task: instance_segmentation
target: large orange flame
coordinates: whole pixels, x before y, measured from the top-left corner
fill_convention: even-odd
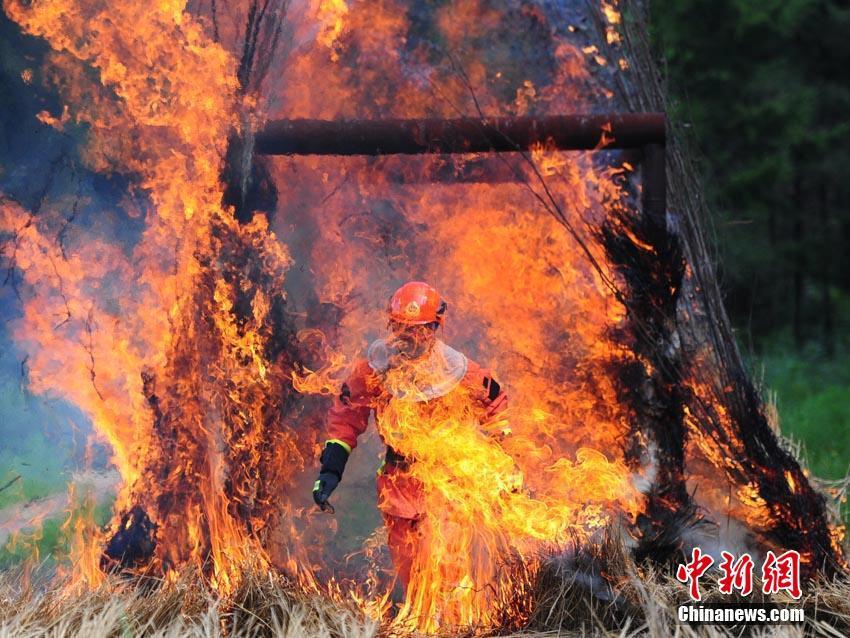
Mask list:
[[[11,201],[0,200],[0,230],[12,236],[12,263],[24,276],[23,316],[14,323],[14,336],[29,352],[32,390],[62,395],[85,412],[110,446],[123,482],[109,530],[97,531],[81,517],[71,518],[78,583],[93,584],[102,578],[101,553],[106,542],[134,523],[128,512],[143,511],[156,526],[154,554],[126,568],[173,577],[178,567],[195,566],[224,595],[238,586],[242,569],[284,569],[309,589],[359,601],[369,614],[384,613],[391,590],[377,566],[355,584],[342,559],[321,548],[333,540],[326,521],[307,508],[327,397],[337,392],[347,364],[384,330],[386,301],[394,287],[406,279],[427,279],[450,303],[443,339],[492,370],[511,396],[511,407],[495,421],[483,423],[463,391],[453,392],[437,405],[391,401],[375,422],[383,440],[414,461],[409,472],[423,487],[427,516],[406,597],[395,618],[399,627],[435,631],[462,626],[485,630],[501,617],[499,609],[522,597],[528,581],[511,576],[510,563],[520,559],[532,575],[544,550],[594,538],[607,525],[635,519],[644,502],[622,448],[633,414],[617,393],[616,369],[637,357],[620,338],[628,316],[615,290],[625,285],[607,262],[598,231],[613,206],[629,206],[630,164],[555,151],[543,143],[526,155],[407,158],[290,158],[274,161],[269,169],[280,195],[273,219],[258,213],[241,223],[223,202],[227,140],[251,140],[247,128],[265,117],[363,118],[591,112],[612,95],[591,71],[608,63],[595,45],[585,46],[534,3],[466,2],[413,7],[399,0],[294,2],[288,8],[285,62],[267,74],[264,95],[252,93],[240,76],[240,19],[257,7],[244,0],[213,16],[216,3],[190,14],[182,0],[33,0],[4,0],[4,9],[25,31],[48,41],[50,76],[67,104],[61,115],[41,114],[40,121],[59,128],[77,122],[88,130],[82,159],[92,170],[129,175],[141,205],[145,229],[129,247],[97,229],[82,229],[57,242],[58,204],[33,215]],[[738,492],[739,516],[753,524],[770,515],[751,486]],[[619,44],[617,1],[604,0],[605,41],[614,48]],[[709,442],[696,436],[693,443],[716,469],[725,464]],[[370,558],[380,553],[374,533],[361,550]],[[400,370],[386,379],[387,391],[407,379]],[[370,463],[358,449],[349,464]],[[693,394],[709,395],[694,381]]]

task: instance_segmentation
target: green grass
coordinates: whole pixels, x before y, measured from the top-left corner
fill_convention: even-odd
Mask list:
[[[73,451],[69,449],[72,438],[68,435],[71,425],[67,416],[62,408],[53,407],[47,402],[25,394],[16,383],[9,380],[0,380],[0,439],[3,443],[0,447],[0,487],[10,484],[0,492],[0,508],[46,496],[65,490],[67,482],[67,470],[72,464]]]
[[[785,435],[802,442],[809,467],[814,474],[825,479],[842,479],[850,470],[850,367],[845,356],[838,355],[831,360],[816,354],[795,354],[785,350],[767,354],[761,358],[765,386],[776,393],[781,429]]]
[[[0,488],[0,509],[67,491],[70,472],[78,461],[74,448],[75,438],[72,434],[74,413],[62,402],[51,401],[25,393],[16,379],[0,378]],[[19,535],[10,537],[0,549],[0,570],[33,556],[43,559],[67,553],[69,539],[62,529],[68,515],[64,511],[62,515],[47,519],[36,529],[26,530]],[[112,503],[102,503],[94,508],[93,516],[98,523],[106,523]],[[89,505],[79,502],[74,505],[76,515],[80,515]]]
[[[26,449],[16,453],[11,453],[7,450],[0,451],[0,487],[8,485],[0,494],[0,509],[14,504],[48,496],[65,490],[67,485],[67,475],[63,473],[63,461],[43,438],[37,434],[32,434],[25,437]]]
[[[60,557],[69,555],[71,536],[63,527],[68,520],[68,512],[59,517],[48,518],[40,527],[9,538],[0,550],[0,570],[7,568],[33,558],[50,563]],[[77,503],[71,517],[91,517],[96,525],[103,526],[109,521],[112,508],[112,499],[94,506],[90,503]]]
[[[778,341],[753,360],[756,378],[762,377],[765,389],[775,394],[782,434],[801,444],[805,463],[814,476],[828,480],[841,480],[850,472],[850,367],[847,363],[850,349],[843,348],[831,358],[812,346],[799,353],[782,341]],[[850,527],[850,507],[846,501],[842,506],[843,521]]]
[[[59,518],[45,520],[40,528],[18,535],[13,535],[0,550],[0,570],[5,569],[30,559],[42,560],[55,554],[56,550],[68,545],[61,528],[64,521]]]

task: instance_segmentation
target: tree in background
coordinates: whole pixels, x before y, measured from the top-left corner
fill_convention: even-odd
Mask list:
[[[704,155],[704,174],[717,212],[721,273],[733,322],[754,340],[750,344],[759,349],[767,342],[789,334],[798,352],[805,344],[818,343],[826,356],[833,357],[847,331],[850,303],[850,145],[850,4],[845,0],[657,0],[652,3],[653,36],[660,54],[665,58],[670,92],[675,99],[676,118],[693,123],[695,137]]]
[[[728,308],[745,350],[752,352],[755,371],[776,394],[783,432],[803,443],[811,470],[821,478],[839,480],[850,471],[850,403],[850,367],[845,364],[850,345],[850,92],[850,2],[846,0],[656,0],[650,4],[654,44],[665,65],[673,117],[690,124],[700,150],[706,193],[716,214],[716,243],[719,249],[719,270]],[[850,523],[850,509],[845,508],[845,517]]]

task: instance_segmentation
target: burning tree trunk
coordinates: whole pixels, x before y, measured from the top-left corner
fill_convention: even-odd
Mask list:
[[[125,567],[152,551],[154,543],[148,515],[156,522],[156,533],[162,540],[158,554],[164,568],[200,559],[221,580],[223,567],[239,554],[245,561],[263,556],[264,536],[276,519],[285,476],[300,459],[288,455],[297,451],[285,442],[287,414],[293,398],[289,373],[297,364],[298,347],[283,294],[283,271],[268,268],[274,261],[259,241],[265,226],[233,227],[224,224],[212,227],[218,251],[202,261],[190,309],[175,326],[181,336],[169,356],[169,366],[155,378],[153,372],[143,372],[144,392],[154,418],[154,440],[136,498],[146,514],[126,514],[105,553]],[[139,527],[139,533],[128,534],[124,523]]]
[[[235,220],[215,220],[210,224],[211,250],[197,253],[198,270],[185,312],[172,324],[176,337],[165,370],[142,372],[144,394],[153,416],[153,439],[142,479],[134,489],[133,506],[121,518],[116,532],[107,543],[102,566],[142,569],[154,558],[163,571],[191,562],[201,565],[219,587],[227,591],[238,579],[238,563],[266,564],[266,536],[278,518],[285,477],[302,461],[298,447],[292,445],[285,430],[293,398],[290,371],[300,368],[298,340],[286,306],[283,275],[290,261],[279,246],[268,243],[265,218],[254,220],[255,210],[273,211],[277,195],[261,164],[254,161],[248,104],[256,97],[275,51],[285,13],[285,5],[254,0],[248,9],[243,36],[243,52],[237,75],[239,86],[237,105],[245,109],[240,129],[230,135],[223,171],[223,207],[232,207]],[[211,16],[218,32],[219,22],[213,3]]]
[[[681,385],[682,351],[676,330],[678,298],[683,284],[685,265],[679,238],[667,223],[666,200],[655,200],[644,186],[641,212],[612,202],[610,218],[600,231],[611,263],[615,265],[627,286],[624,296],[628,312],[628,327],[619,337],[627,342],[635,358],[617,362],[621,398],[635,413],[626,447],[626,457],[635,469],[649,466],[649,473],[654,475],[645,510],[637,519],[639,542],[635,550],[636,558],[667,561],[682,547],[679,535],[684,527],[696,521],[696,508],[685,487],[685,447],[687,436],[684,421],[684,403]],[[646,148],[643,158],[643,181],[660,180],[664,193],[666,165],[664,146],[652,145]]]

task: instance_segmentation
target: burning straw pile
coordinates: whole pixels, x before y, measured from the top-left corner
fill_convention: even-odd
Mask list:
[[[258,157],[254,134],[267,119],[472,118],[664,110],[637,7],[517,1],[441,4],[246,1],[219,6],[215,3],[6,0],[3,10],[23,31],[48,43],[39,80],[62,97],[66,110],[38,113],[39,121],[78,142],[66,163],[76,176],[108,173],[125,181],[118,210],[105,209],[47,184],[34,199],[7,193],[0,200],[3,265],[21,308],[12,325],[34,392],[63,396],[85,412],[110,450],[123,480],[107,527],[78,516],[67,526],[73,554],[50,584],[23,585],[7,575],[1,620],[10,633],[148,633],[372,635],[381,619],[391,631],[484,632],[582,627],[667,634],[682,587],[670,586],[669,569],[691,545],[741,550],[796,549],[812,587],[804,605],[834,610],[828,621],[847,628],[846,595],[830,580],[847,572],[842,527],[774,428],[735,348],[702,234],[699,190],[677,141],[669,149],[669,206],[639,196],[642,175],[665,155],[660,146],[643,155],[616,151],[607,122],[600,125],[597,153],[569,154],[542,138],[513,153],[370,158]],[[435,529],[402,604],[393,605],[392,574],[375,521],[361,511],[357,544],[343,549],[308,499],[329,394],[336,392],[347,364],[382,329],[384,304],[395,283],[410,278],[433,280],[450,301],[449,340],[495,371],[513,399],[499,436],[488,437],[448,415],[439,431],[410,429],[407,441],[420,441],[418,477],[432,488]],[[372,493],[371,483],[351,481],[349,504]],[[351,463],[371,464],[368,441]]]
[[[245,571],[239,587],[224,598],[193,574],[182,574],[171,587],[157,589],[154,593],[137,583],[111,577],[93,589],[80,590],[67,581],[32,579],[33,573],[10,569],[0,580],[0,632],[4,635],[103,638],[128,635],[232,637],[265,636],[360,638],[405,634],[403,629],[369,619],[356,605],[309,594],[278,576]],[[645,636],[664,638],[671,635],[712,637],[740,635],[741,627],[724,629],[716,626],[688,627],[677,622],[677,605],[690,602],[680,584],[654,570],[638,569],[622,551],[622,538],[588,548],[575,560],[556,558],[537,579],[536,589],[537,601],[521,634],[510,633],[510,624],[486,632],[491,635],[549,636],[554,635]],[[780,637],[805,635],[826,636],[845,635],[850,628],[850,609],[847,583],[823,583],[796,602],[788,596],[773,598],[776,604],[803,608],[807,614],[805,627],[777,626],[762,628],[759,635]],[[617,590],[591,585],[601,567],[614,572],[623,569]],[[751,602],[755,600],[712,595],[705,602]]]

